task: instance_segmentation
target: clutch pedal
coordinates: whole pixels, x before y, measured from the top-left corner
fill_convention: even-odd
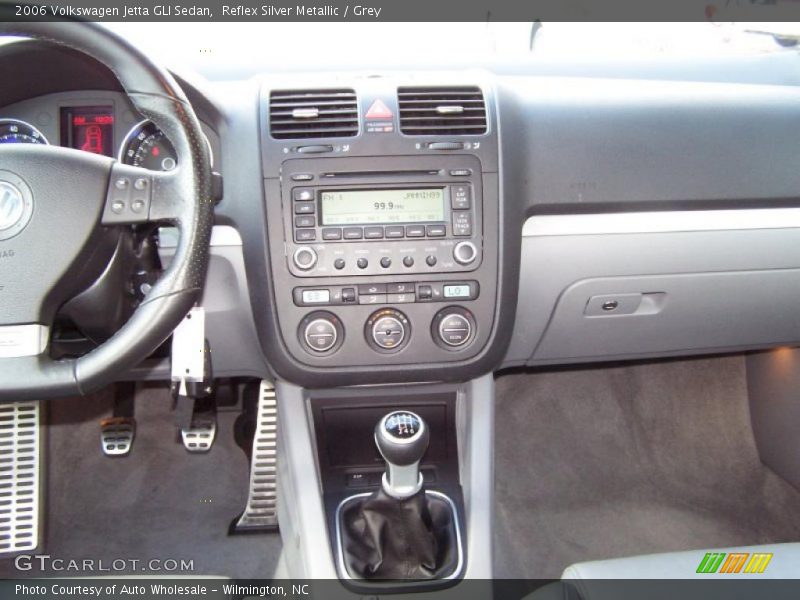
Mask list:
[[[43,462],[41,449],[40,410],[37,400],[0,404],[0,499],[0,556],[35,549],[39,544],[40,504],[40,471]]]
[[[253,531],[275,531],[278,525],[277,512],[277,436],[278,418],[276,393],[274,387],[266,381],[262,381],[259,390],[257,421],[252,450],[248,498],[245,510],[233,527],[234,532]]]

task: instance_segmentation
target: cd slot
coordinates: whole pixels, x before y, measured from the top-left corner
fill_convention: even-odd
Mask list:
[[[382,170],[354,171],[327,172],[321,174],[321,178],[331,179],[338,178],[365,178],[388,177],[407,177],[430,176],[436,176],[444,174],[442,169],[427,169],[425,170],[396,170],[386,171]]]

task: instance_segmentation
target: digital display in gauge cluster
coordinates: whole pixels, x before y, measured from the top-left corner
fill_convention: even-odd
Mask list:
[[[113,106],[83,106],[81,107],[62,107],[61,112],[61,145],[79,150],[112,157],[114,156],[113,132],[114,126]]]

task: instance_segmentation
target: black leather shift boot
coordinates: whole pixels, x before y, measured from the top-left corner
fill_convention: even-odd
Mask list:
[[[421,491],[408,499],[398,500],[388,496],[382,489],[366,497],[347,503],[341,514],[342,548],[345,564],[352,577],[365,579],[428,580],[446,578],[454,572],[458,563],[458,553],[455,518],[450,505],[445,499]]]

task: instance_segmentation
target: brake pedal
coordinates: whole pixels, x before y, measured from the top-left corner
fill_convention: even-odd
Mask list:
[[[217,428],[216,415],[196,415],[192,419],[191,427],[181,429],[181,435],[183,444],[187,451],[194,453],[201,453],[208,452],[211,448],[215,440]]]
[[[40,470],[44,463],[41,451],[40,410],[38,401],[25,401],[0,405],[0,498],[0,556],[17,552],[34,550],[39,545],[40,523]]]
[[[136,429],[136,420],[132,417],[122,417],[116,416],[104,419],[100,422],[101,432],[101,446],[103,453],[107,456],[123,456],[129,454],[134,441]]]
[[[259,390],[257,421],[252,450],[248,498],[245,510],[233,527],[234,532],[251,531],[275,531],[278,525],[277,512],[277,432],[278,423],[277,402],[275,389],[269,382],[262,381]]]

